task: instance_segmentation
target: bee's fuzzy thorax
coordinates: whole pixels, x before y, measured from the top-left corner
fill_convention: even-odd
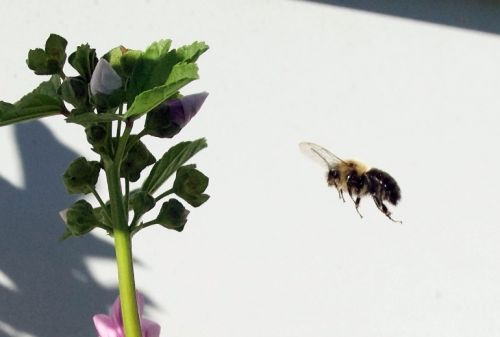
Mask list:
[[[370,170],[371,168],[364,163],[358,160],[351,159],[347,159],[340,163],[338,168],[341,174],[341,175],[349,173],[353,171],[356,171],[357,175],[360,176],[364,174]]]

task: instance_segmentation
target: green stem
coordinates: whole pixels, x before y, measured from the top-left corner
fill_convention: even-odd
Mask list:
[[[124,134],[120,139],[114,160],[112,161],[108,159],[104,161],[111,205],[111,213],[113,221],[113,229],[118,270],[119,288],[123,320],[126,337],[141,337],[141,332],[139,316],[136,297],[130,234],[127,221],[127,211],[123,204],[123,196],[120,178],[120,166],[123,158],[125,146],[131,131],[131,125],[126,127]]]
[[[117,126],[117,137],[119,137],[121,133],[122,120],[121,122],[119,119]],[[119,107],[119,110],[118,115],[122,115],[123,113],[123,105],[122,103]]]
[[[129,225],[129,230],[131,234],[131,237],[138,231],[141,226],[139,225],[138,224],[141,218],[141,215],[134,214],[134,216],[132,220],[130,227]]]
[[[87,185],[91,191],[94,196],[97,200],[102,208],[103,208],[105,212],[106,210],[105,204],[100,196],[96,190],[94,186]]]
[[[155,202],[157,202],[166,196],[173,193],[174,192],[173,189],[169,189],[171,190],[168,190],[163,193],[157,197],[155,198]]]
[[[124,209],[127,214],[128,214],[129,205],[130,191],[130,183],[127,174],[127,178],[125,180],[125,188]]]
[[[88,187],[91,189],[92,193],[94,196],[98,201],[102,209],[103,213],[106,218],[108,224],[112,224],[113,222],[109,213],[107,209],[105,204],[102,199],[98,193],[95,189],[95,187],[89,185]]]

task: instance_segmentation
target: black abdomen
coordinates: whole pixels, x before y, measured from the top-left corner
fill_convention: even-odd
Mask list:
[[[369,192],[380,199],[389,201],[391,204],[396,205],[401,198],[401,192],[399,187],[397,183],[394,178],[387,173],[381,170],[375,168],[371,168],[366,174],[368,178]]]

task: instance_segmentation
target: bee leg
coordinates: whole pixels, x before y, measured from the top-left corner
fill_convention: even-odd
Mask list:
[[[351,189],[350,188],[348,192],[350,197],[352,201],[356,204],[356,202],[354,198],[353,197]],[[358,198],[359,200],[359,197]],[[359,205],[359,202],[358,203]]]
[[[360,216],[360,218],[363,218],[362,214],[360,213],[358,207],[359,209],[359,206],[361,198],[359,197],[357,197],[355,201],[353,200],[355,204],[355,207],[357,212]]]
[[[359,214],[362,219],[363,217],[359,211],[360,210],[358,210],[361,198],[358,195],[356,199],[356,201],[354,198],[351,191],[349,189],[349,195],[354,203],[355,205],[356,210],[358,214]]]
[[[344,203],[345,201],[345,200],[343,196],[343,192],[341,187],[339,186],[335,180],[331,180],[333,181],[328,181],[329,186],[330,186],[334,185],[337,190],[339,194],[339,199],[342,199]]]
[[[345,200],[343,196],[343,192],[342,189],[338,188],[339,198],[340,199],[344,200],[342,201],[345,202]]]
[[[374,196],[373,197],[374,201],[379,210],[385,214],[388,218],[394,222],[397,222],[402,224],[402,221],[397,221],[393,219],[392,220],[391,213],[386,206],[378,197]]]

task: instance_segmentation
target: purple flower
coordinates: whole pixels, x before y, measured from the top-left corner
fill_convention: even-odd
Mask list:
[[[145,125],[145,130],[149,135],[161,138],[171,138],[181,131],[187,124],[198,112],[209,94],[206,92],[202,92],[167,101],[161,104],[147,114]]]
[[[195,116],[200,109],[209,94],[206,92],[200,92],[202,93],[193,94],[182,97],[181,98],[168,101],[165,104],[169,106],[172,117],[172,122],[178,125],[182,128]]]
[[[91,91],[93,95],[98,94],[103,94],[110,95],[117,89],[122,87],[122,81],[120,77],[107,61],[102,58],[98,61],[91,78],[90,85]]]
[[[125,337],[122,316],[120,299],[118,295],[111,309],[110,317],[103,314],[98,314],[93,317],[94,323],[99,336],[102,337]],[[145,301],[144,296],[136,290],[137,301],[140,319],[142,337],[159,337],[161,328],[160,325],[152,321],[142,318]]]

